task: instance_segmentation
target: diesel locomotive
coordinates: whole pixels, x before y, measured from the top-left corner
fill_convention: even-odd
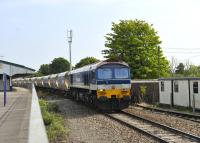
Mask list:
[[[13,85],[18,86],[23,86],[28,83],[34,83],[38,87],[53,89],[57,90],[61,90],[67,93],[68,97],[85,102],[104,110],[121,110],[128,107],[130,102],[131,96],[131,88],[130,69],[128,65],[124,62],[113,62],[103,61],[92,64],[67,72],[40,77],[29,78],[21,79],[13,79]]]

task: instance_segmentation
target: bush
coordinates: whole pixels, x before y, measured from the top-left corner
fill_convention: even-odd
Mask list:
[[[57,104],[53,103],[48,103],[47,107],[50,112],[53,112],[58,113],[59,112],[59,108]]]
[[[39,102],[41,109],[42,114],[45,126],[46,126],[47,134],[50,142],[58,142],[58,141],[66,139],[67,133],[68,135],[68,131],[65,127],[65,121],[63,117],[60,115],[56,113],[60,110],[58,110],[58,106],[54,103],[49,103],[44,100],[40,100]]]

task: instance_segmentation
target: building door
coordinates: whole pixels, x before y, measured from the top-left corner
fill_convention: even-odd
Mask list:
[[[200,109],[200,99],[199,86],[199,82],[197,81],[193,81],[192,84],[192,89],[193,87],[192,92],[194,94],[191,95],[192,97],[191,96],[192,100],[191,102],[193,103],[191,103],[192,107],[196,106],[194,107]]]

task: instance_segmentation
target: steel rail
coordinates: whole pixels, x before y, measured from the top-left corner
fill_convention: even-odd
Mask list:
[[[144,130],[133,125],[131,125],[127,123],[126,122],[112,116],[111,114],[107,113],[103,113],[106,117],[110,117],[109,118],[118,122],[121,124],[134,130],[136,130],[141,133],[153,138],[154,139],[160,142],[161,143],[169,143],[169,142],[151,133]]]
[[[119,112],[123,114],[124,114],[130,117],[138,119],[151,124],[166,130],[170,131],[174,133],[185,137],[194,141],[200,142],[200,137],[189,133],[186,133],[182,131],[168,126],[160,123],[155,122],[151,120],[146,119],[142,117],[135,115],[132,114],[124,111]]]
[[[144,109],[153,111],[157,112],[168,113],[168,114],[180,117],[180,116],[187,120],[189,120],[195,122],[200,123],[200,115],[190,114],[191,113],[186,113],[175,111],[164,109],[162,109],[150,107],[140,105],[136,105],[139,107],[144,108]]]

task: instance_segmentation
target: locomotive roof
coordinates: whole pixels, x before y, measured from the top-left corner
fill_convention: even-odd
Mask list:
[[[113,62],[101,61],[96,63],[88,65],[87,65],[77,69],[71,71],[69,74],[72,74],[80,72],[89,71],[96,69],[101,66],[103,65],[110,64],[120,64],[126,66],[127,66],[129,65],[124,62]]]

